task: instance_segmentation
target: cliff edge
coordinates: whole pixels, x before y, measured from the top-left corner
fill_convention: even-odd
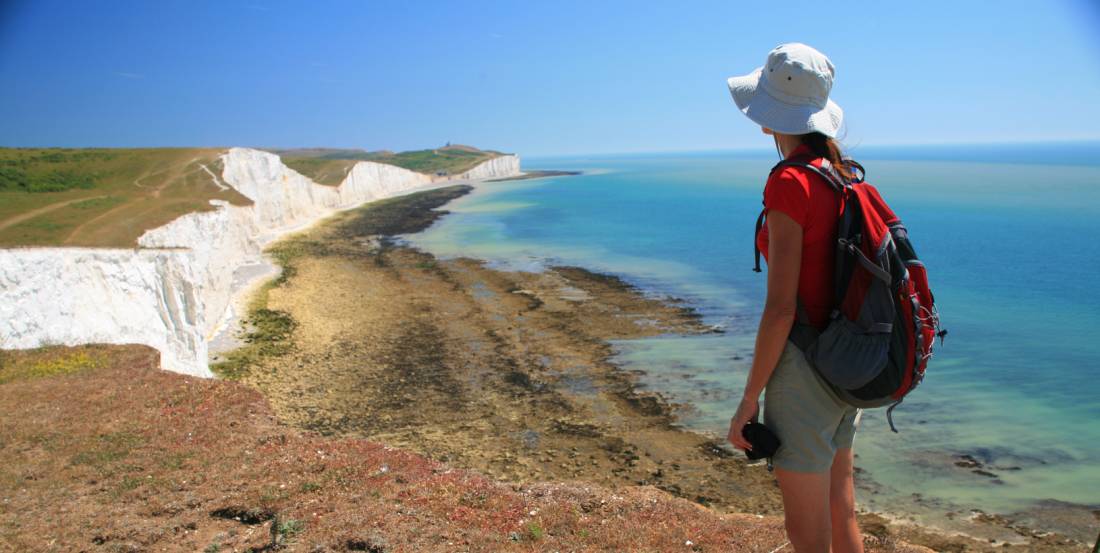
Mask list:
[[[160,351],[162,369],[203,377],[211,376],[208,366],[208,344],[232,307],[232,297],[242,279],[241,270],[263,264],[262,249],[268,242],[339,211],[372,201],[462,181],[516,176],[521,172],[518,155],[497,156],[457,176],[442,179],[383,163],[365,161],[354,163],[339,186],[322,186],[286,166],[276,154],[248,148],[232,148],[220,156],[220,181],[253,202],[249,205],[235,205],[223,200],[209,200],[217,209],[184,215],[140,235],[137,248],[0,248],[0,349],[22,349],[50,345],[74,345],[87,343],[144,344]]]

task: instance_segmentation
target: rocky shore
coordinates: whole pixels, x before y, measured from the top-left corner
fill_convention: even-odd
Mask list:
[[[434,459],[517,482],[579,478],[608,485],[650,484],[705,505],[742,512],[775,513],[780,507],[772,480],[762,467],[749,467],[716,442],[675,427],[670,408],[658,395],[635,392],[632,375],[611,364],[608,340],[661,334],[709,332],[695,313],[673,301],[648,298],[622,280],[576,267],[555,267],[541,273],[497,272],[470,258],[442,262],[423,252],[397,244],[391,236],[425,228],[439,212],[425,218],[426,210],[468,190],[455,188],[421,194],[421,206],[401,199],[339,216],[307,234],[293,237],[276,246],[276,253],[291,270],[285,284],[268,290],[266,308],[295,322],[280,355],[262,357],[238,377],[261,391],[286,423],[323,434],[360,436],[415,451]]]
[[[497,271],[474,259],[441,260],[400,243],[394,236],[419,231],[446,212],[437,209],[470,187],[453,187],[373,204],[336,216],[309,232],[286,239],[271,250],[286,268],[283,283],[266,291],[264,309],[292,322],[293,329],[271,345],[278,354],[254,357],[233,366],[233,374],[265,395],[280,419],[293,426],[330,435],[363,437],[416,452],[439,461],[514,482],[581,480],[611,487],[650,485],[721,512],[780,515],[781,500],[773,477],[760,465],[749,465],[726,445],[678,426],[671,406],[659,394],[638,391],[634,375],[611,364],[609,340],[661,335],[712,332],[694,312],[673,298],[651,298],[620,279],[574,267],[552,267],[540,273]],[[897,536],[941,550],[1080,550],[1080,546],[1056,536],[1033,533],[1015,545],[944,536],[867,513],[861,517],[866,532],[876,537]]]

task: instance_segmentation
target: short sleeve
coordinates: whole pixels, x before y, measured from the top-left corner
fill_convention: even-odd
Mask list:
[[[789,216],[805,229],[810,207],[809,180],[798,176],[796,172],[787,167],[773,174],[766,184],[764,194],[764,205],[767,210],[778,210]]]

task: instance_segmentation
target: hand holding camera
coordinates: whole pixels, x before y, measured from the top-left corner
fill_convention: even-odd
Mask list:
[[[745,451],[747,457],[751,460],[773,457],[780,444],[778,438],[765,426],[755,420],[759,412],[759,404],[757,399],[747,396],[742,399],[736,413],[732,418],[729,432],[727,438],[734,446]]]

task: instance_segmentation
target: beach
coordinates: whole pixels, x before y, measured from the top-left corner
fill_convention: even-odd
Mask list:
[[[611,487],[649,485],[720,512],[780,515],[781,501],[772,475],[760,464],[751,465],[722,441],[684,427],[669,399],[638,384],[643,375],[616,365],[614,341],[677,335],[702,337],[722,333],[681,300],[647,293],[617,277],[574,266],[549,265],[538,271],[503,270],[471,258],[440,259],[398,239],[428,227],[445,213],[445,203],[473,190],[461,185],[379,202],[337,215],[306,232],[281,240],[270,251],[284,266],[284,276],[267,290],[263,309],[276,314],[288,332],[256,334],[244,340],[276,354],[251,357],[232,376],[259,390],[285,424],[327,435],[362,437],[421,454],[435,460],[512,482],[579,480]],[[1001,536],[975,539],[950,534],[866,512],[860,518],[865,531],[943,550],[1080,551],[1082,545],[1058,535],[1032,531],[1011,520],[973,513],[975,535]]]
[[[284,240],[284,247],[311,250],[293,259],[293,277],[269,291],[267,308],[292,318],[295,328],[286,354],[265,358],[239,378],[263,392],[279,416],[293,426],[328,434],[364,436],[444,461],[513,480],[584,478],[598,483],[625,485],[650,483],[696,501],[731,510],[774,514],[780,506],[764,467],[741,464],[721,444],[675,427],[668,405],[658,395],[642,393],[633,387],[634,376],[608,362],[613,352],[606,340],[674,333],[712,333],[693,312],[673,302],[647,298],[621,280],[577,267],[555,267],[540,273],[495,271],[472,259],[440,261],[419,250],[393,243],[391,235],[432,221],[402,209],[393,220],[378,216],[378,207],[335,217],[309,234]],[[465,192],[469,188],[451,188],[425,194],[428,207]]]

